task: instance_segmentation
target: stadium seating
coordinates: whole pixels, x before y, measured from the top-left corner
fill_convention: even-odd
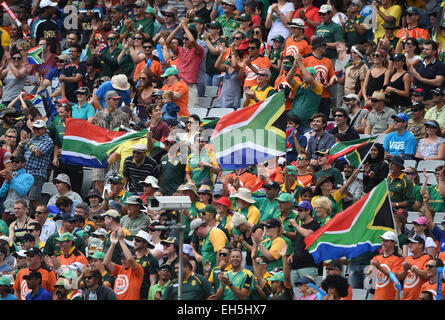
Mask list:
[[[212,97],[198,97],[198,101],[199,107],[204,108],[211,108],[212,104]]]
[[[194,114],[198,115],[201,119],[205,118],[207,115],[208,109],[204,108],[189,108],[189,110],[190,114]]]
[[[205,89],[205,97],[209,97],[213,98],[218,96],[218,91],[219,87],[215,86],[206,86]]]

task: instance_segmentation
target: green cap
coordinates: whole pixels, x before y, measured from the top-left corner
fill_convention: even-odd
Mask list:
[[[238,20],[241,21],[250,21],[252,20],[251,16],[247,13],[243,13],[239,16]]]
[[[90,236],[88,235],[90,234],[83,229],[80,230],[76,232],[77,236],[82,238],[86,236]]]
[[[295,200],[293,196],[289,193],[281,193],[276,199],[276,200],[284,202],[292,202],[292,204]]]
[[[153,7],[149,6],[147,7],[145,12],[148,13],[155,15],[156,13]]]
[[[200,17],[195,17],[191,20],[195,23],[203,24],[206,22]]]
[[[418,8],[413,6],[411,7],[409,7],[406,11],[406,12],[411,13],[418,15],[420,14],[420,12]]]
[[[162,239],[161,244],[165,243],[170,244],[174,244],[176,241],[176,237],[173,237],[171,236],[169,237],[165,240],[163,240]]]
[[[74,241],[75,239],[73,235],[74,234],[72,234],[68,232],[67,232],[63,234],[59,237],[55,239],[60,242],[69,241]]]
[[[316,76],[316,69],[312,67],[307,67],[307,71],[314,76]]]
[[[221,29],[222,27],[220,23],[215,21],[211,21],[213,22],[210,22],[209,27],[213,29],[217,29],[217,28]]]
[[[207,205],[202,209],[200,211],[203,215],[212,214],[216,215],[217,213],[216,207],[210,204],[208,205]]]
[[[96,251],[92,256],[91,254],[90,258],[102,260],[104,260],[105,256],[105,253],[101,251]]]
[[[288,175],[296,175],[298,174],[298,170],[293,165],[289,165],[287,166],[288,170]],[[281,173],[284,173],[282,170]]]
[[[0,285],[7,286],[11,286],[11,281],[9,277],[4,275],[0,277]]]
[[[284,42],[284,40],[283,36],[279,35],[278,35],[273,38],[271,39],[273,40],[281,42]]]
[[[279,281],[284,283],[284,276],[283,272],[279,272],[275,274],[270,278],[268,280],[272,282],[275,281]]]
[[[160,76],[163,77],[167,77],[171,75],[178,75],[178,71],[177,68],[173,67],[169,67],[171,68],[166,69],[163,75]]]

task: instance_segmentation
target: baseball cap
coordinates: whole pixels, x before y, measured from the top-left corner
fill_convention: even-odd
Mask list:
[[[0,285],[7,286],[11,286],[11,281],[9,277],[5,275],[4,275],[0,277]]]
[[[440,127],[439,123],[435,120],[430,120],[424,123],[425,127],[427,125],[432,126],[436,128],[440,128]]]
[[[408,116],[405,113],[401,112],[396,115],[393,115],[391,118],[395,120],[395,119],[399,119],[405,122],[408,122],[409,120]]]
[[[322,5],[319,10],[319,13],[325,13],[330,12],[332,11],[332,7],[330,5],[324,4],[326,5]]]
[[[424,94],[424,90],[421,88],[416,88],[412,89],[412,94],[416,96],[423,96]]]
[[[91,254],[90,258],[102,260],[104,260],[105,256],[105,253],[101,251],[96,251],[92,256]]]
[[[215,206],[211,204],[208,204],[202,209],[198,211],[204,215],[211,214],[216,216],[217,215],[217,211]]]
[[[302,200],[304,201],[302,201],[296,206],[298,210],[298,208],[301,208],[306,209],[312,211],[313,211],[313,208],[310,202],[308,201]]]
[[[284,40],[283,36],[279,35],[278,35],[273,38],[272,39],[273,41],[277,41],[283,43],[284,41]]]
[[[287,166],[288,170],[288,175],[298,175],[298,170],[293,165],[289,165]],[[280,172],[283,173],[283,171]]]
[[[371,97],[373,99],[381,100],[385,100],[385,93],[384,95],[383,91],[374,91]]]
[[[105,99],[107,100],[111,98],[121,98],[121,97],[115,90],[112,90],[108,91],[105,95]]]
[[[23,279],[28,280],[38,278],[42,279],[42,277],[41,273],[35,270],[32,271],[28,274],[24,276],[23,275]]]
[[[352,94],[345,95],[343,98],[343,100],[348,100],[353,99],[359,101],[360,101],[360,99],[358,95],[356,94],[350,93]]]
[[[406,11],[407,13],[411,13],[414,14],[419,15],[420,13],[419,9],[417,7],[411,6],[413,7],[409,7]]]
[[[282,272],[277,272],[279,273],[275,273],[272,277],[271,276],[268,280],[271,282],[275,281],[284,282],[284,273]]]
[[[49,0],[41,0],[39,6],[41,8],[50,7],[54,7],[58,5],[58,3],[57,2],[53,2]]]
[[[325,149],[318,150],[314,153],[318,156],[325,156],[329,154],[329,149],[323,148]]]
[[[291,202],[293,203],[295,201],[293,196],[289,193],[282,193],[275,199],[282,202]]]
[[[152,176],[147,176],[144,181],[140,181],[138,182],[142,185],[148,186],[152,186],[154,188],[159,188],[158,181],[159,180]]]
[[[159,270],[166,270],[170,272],[172,272],[172,270],[173,270],[171,265],[166,263],[162,264],[159,268]]]
[[[228,4],[232,6],[236,6],[236,1],[234,0],[223,0],[220,2]]]
[[[393,58],[396,61],[406,61],[406,58],[404,54],[400,53],[396,53]]]
[[[149,6],[147,7],[145,12],[151,14],[155,15],[156,13],[153,7]]]
[[[65,221],[69,222],[73,222],[77,221],[77,219],[76,214],[75,216],[73,212],[66,212],[62,214],[62,220]]]
[[[389,162],[394,163],[394,164],[399,166],[403,168],[404,168],[404,162],[403,158],[402,158],[399,156],[393,156],[390,160],[389,158]]]
[[[419,243],[425,245],[425,241],[422,237],[418,236],[416,236],[412,238],[408,238],[407,241],[413,243]]]
[[[310,284],[315,284],[314,278],[313,280],[312,278],[308,276],[304,276],[298,280],[294,283],[296,286],[304,284],[307,284],[312,283]]]
[[[437,88],[436,88],[432,90],[431,91],[432,94],[435,95],[445,95],[445,88],[441,88],[439,87]]]
[[[31,248],[26,252],[26,256],[33,256],[37,255],[42,256],[42,254],[41,250],[37,247],[33,247]]]
[[[302,29],[308,28],[305,25],[304,20],[303,20],[300,18],[293,18],[288,24],[288,26],[293,27],[300,28],[304,28]]]
[[[102,228],[98,228],[97,230],[92,233],[92,235],[101,236],[107,236],[107,234],[108,234],[106,230]]]
[[[66,233],[63,233],[60,237],[56,238],[56,241],[60,242],[69,241],[74,241],[75,239],[73,235],[69,232],[64,232]]]
[[[397,236],[394,232],[390,231],[385,232],[383,235],[381,235],[378,237],[384,240],[389,240],[397,242]]]
[[[282,224],[281,224],[280,220],[276,219],[277,218],[273,218],[271,219],[270,219],[266,222],[265,227],[268,228],[275,228],[273,227],[281,228]]]
[[[246,13],[242,13],[238,18],[239,21],[251,21],[252,19],[250,15],[251,14]]]
[[[198,219],[194,219],[190,224],[190,229],[189,236],[192,236],[198,227],[200,227],[205,221],[200,218],[196,218]]]
[[[160,76],[163,77],[167,77],[171,75],[178,75],[178,71],[177,68],[173,67],[169,67],[171,68],[166,69],[164,73]]]
[[[168,237],[167,239],[163,240],[162,239],[160,243],[163,244],[175,244],[177,242],[177,238],[172,236]],[[194,219],[193,221],[195,221]]]
[[[266,184],[263,184],[262,187],[266,189],[280,189],[281,187],[281,186],[278,182],[274,181],[271,181]]]
[[[44,121],[40,119],[39,119],[37,120],[36,120],[32,126],[34,128],[46,128],[46,124],[45,121]]]
[[[221,197],[218,199],[213,201],[213,203],[220,204],[225,206],[229,208],[230,209],[232,205],[232,204],[231,200],[227,197]]]
[[[411,105],[411,110],[423,110],[425,109],[425,105],[423,103],[419,102],[416,102]]]
[[[415,220],[410,223],[414,224],[421,225],[426,225],[426,226],[428,225],[428,221],[427,220],[424,216],[421,216],[419,217]]]
[[[71,105],[71,103],[68,99],[64,98],[61,98],[53,102],[56,104],[64,104]]]
[[[117,210],[113,209],[109,209],[109,210],[102,214],[100,215],[103,216],[109,216],[113,218],[120,218],[120,214]]]

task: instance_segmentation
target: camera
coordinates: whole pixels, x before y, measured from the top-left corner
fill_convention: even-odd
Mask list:
[[[188,209],[191,207],[192,203],[188,196],[159,196],[155,197],[148,197],[147,200],[148,208],[151,210],[173,210]]]

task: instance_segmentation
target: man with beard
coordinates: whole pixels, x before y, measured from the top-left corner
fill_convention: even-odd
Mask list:
[[[15,118],[16,112],[15,108],[11,107],[8,107],[2,111],[2,113],[0,123],[0,140],[6,141],[6,137],[5,135],[7,130],[11,128],[13,128],[17,133],[17,137],[19,137],[19,131],[16,126],[15,127],[16,122]],[[19,140],[16,141],[19,142]]]
[[[74,271],[70,271],[60,276],[54,286],[55,290],[55,294],[58,300],[82,300],[82,295],[81,290],[77,289],[77,275],[73,279]]]
[[[351,120],[350,125],[352,127],[356,130],[356,133],[363,134],[366,126],[366,121],[369,111],[368,109],[360,107],[360,98],[355,94],[349,94],[343,97],[344,104],[345,104],[349,112],[349,116]]]

